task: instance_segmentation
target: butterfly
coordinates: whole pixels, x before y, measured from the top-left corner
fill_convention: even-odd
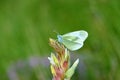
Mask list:
[[[62,35],[57,35],[58,41],[58,42],[63,44],[64,46],[65,44],[65,48],[66,46],[69,50],[74,51],[80,49],[84,44],[84,42],[88,36],[88,33],[87,32],[83,30],[81,30],[72,32]]]

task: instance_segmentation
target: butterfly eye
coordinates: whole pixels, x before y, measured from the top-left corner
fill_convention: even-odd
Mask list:
[[[58,41],[58,42],[62,43],[63,41],[62,36],[61,35],[57,35]]]

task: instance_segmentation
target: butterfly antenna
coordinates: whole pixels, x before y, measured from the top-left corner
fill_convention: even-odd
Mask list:
[[[60,34],[55,30],[53,32],[57,34],[58,35]]]

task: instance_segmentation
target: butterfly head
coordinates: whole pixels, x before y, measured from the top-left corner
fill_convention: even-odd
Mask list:
[[[57,35],[58,41],[58,42],[62,43],[63,41],[63,39],[61,35]]]

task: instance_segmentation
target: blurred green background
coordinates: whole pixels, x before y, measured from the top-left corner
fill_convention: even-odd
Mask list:
[[[72,80],[120,80],[120,25],[120,4],[119,6],[120,1],[118,0],[0,0],[0,80],[12,80],[9,75],[13,72],[11,71],[16,72],[17,76],[18,74],[18,79],[13,79],[16,80],[51,80],[52,78],[47,62],[40,63],[39,67],[35,68],[32,70],[23,66],[23,68],[22,69],[18,67],[17,62],[18,64],[20,59],[21,60],[20,65],[21,67],[21,64],[27,65],[29,60],[30,55],[31,56],[39,56],[41,60],[47,60],[46,56],[47,57],[50,56],[50,52],[54,50],[50,48],[50,47],[48,43],[49,38],[51,37],[55,39],[57,34],[53,32],[55,31],[61,34],[74,31],[77,30],[86,30],[89,34],[89,36],[85,42],[84,47],[83,47],[79,50],[75,52],[74,56],[78,55],[75,59],[79,57],[80,59],[80,63]],[[11,64],[13,67],[14,65],[13,70],[9,71]],[[28,78],[29,77],[28,73],[31,73],[32,77]],[[18,71],[14,71],[14,68],[18,70]],[[24,70],[25,70],[27,71],[25,73]],[[43,64],[45,64],[46,68]],[[33,62],[34,63],[37,61]]]

